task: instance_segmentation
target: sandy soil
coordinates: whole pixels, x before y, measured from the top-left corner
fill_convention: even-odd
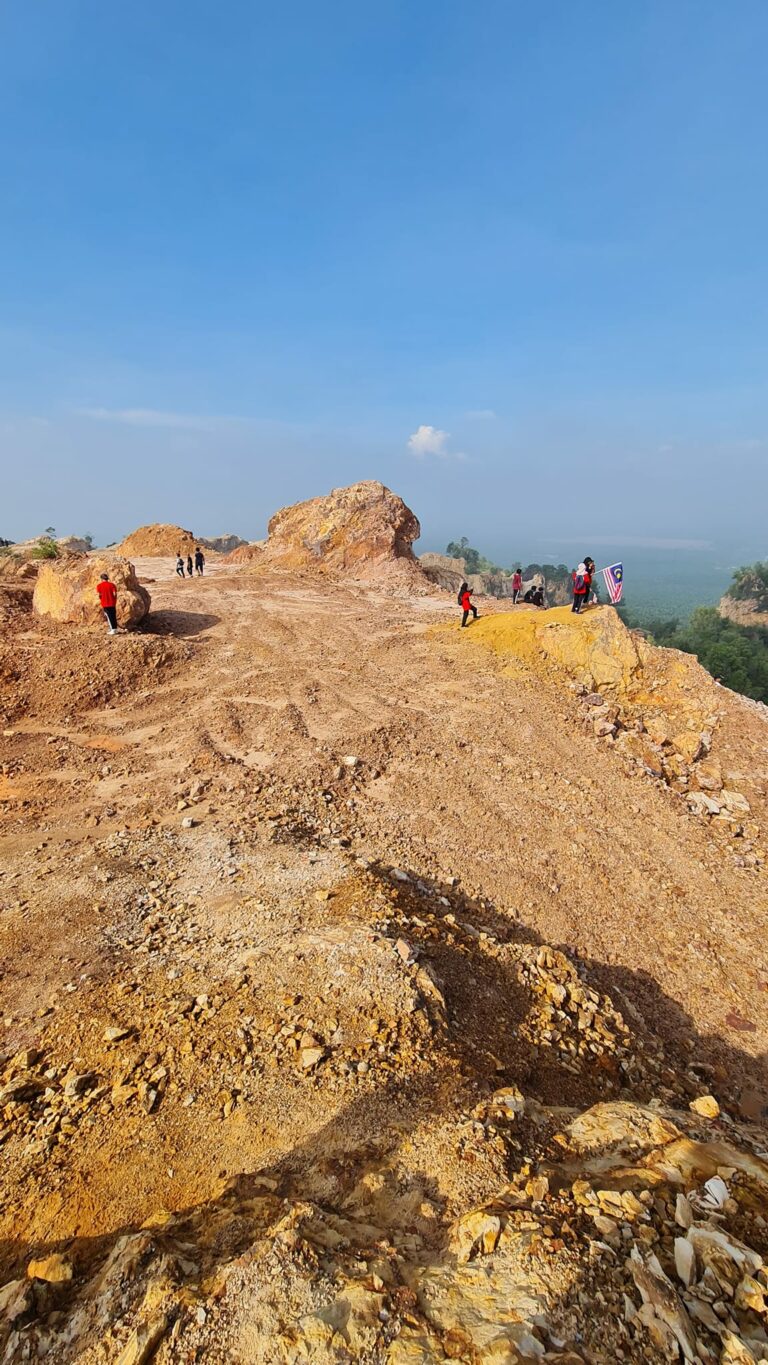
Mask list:
[[[504,1176],[504,1154],[487,1148],[470,1163],[457,1162],[447,1129],[486,1089],[516,1080],[545,1102],[591,1103],[610,1085],[600,1070],[556,1075],[519,1041],[520,991],[500,958],[476,959],[456,920],[497,944],[551,944],[582,960],[587,980],[663,1046],[669,1067],[683,1072],[693,1055],[729,1098],[756,1116],[767,1103],[768,975],[764,873],[742,867],[674,793],[630,769],[583,728],[575,693],[521,667],[513,678],[456,623],[456,610],[437,597],[401,600],[302,574],[256,574],[213,566],[203,579],[180,582],[167,561],[135,562],[153,597],[146,630],[116,637],[19,621],[4,661],[0,860],[1,1005],[6,1059],[24,1048],[41,1048],[54,1078],[92,1075],[91,1099],[51,1124],[38,1115],[4,1129],[0,1258],[8,1275],[35,1253],[78,1237],[94,1249],[159,1210],[200,1206],[224,1177],[260,1170],[287,1172],[307,1198],[352,1189],[383,1155],[409,1176],[389,1217],[428,1230],[435,1213],[487,1195]],[[760,823],[765,819],[768,729],[762,716],[724,692],[723,746]],[[422,962],[443,986],[449,1017],[429,1005],[430,984],[392,948],[393,925],[422,949]],[[328,1051],[322,1065],[304,1067],[300,1053],[316,1044]],[[109,1026],[127,1029],[123,1039],[105,1041]]]

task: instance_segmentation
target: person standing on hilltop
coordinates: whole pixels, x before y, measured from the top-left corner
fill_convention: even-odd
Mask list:
[[[521,572],[519,569],[514,571],[512,579],[512,591],[513,605],[517,605],[521,595],[523,582]]]
[[[118,631],[116,614],[117,592],[116,586],[109,578],[108,573],[102,573],[96,587],[101,606],[108,623],[108,634],[113,635]]]
[[[593,591],[593,580],[595,572],[595,562],[590,556],[585,557],[586,577],[586,593],[583,604],[584,608],[592,603],[593,599],[596,600]]]
[[[203,576],[205,562],[205,558],[201,547],[197,545],[195,552],[195,570],[199,576]]]
[[[478,619],[479,614],[476,607],[471,600],[472,591],[468,586],[467,582],[463,582],[459,591],[458,598],[459,605],[462,607],[463,615],[461,624],[462,628],[466,627],[470,610],[473,614],[473,620]]]
[[[176,566],[176,574],[183,579],[185,576],[184,566],[184,562],[182,557],[180,553],[177,557]]]
[[[579,564],[573,576],[574,587],[572,611],[579,615],[589,602],[592,580],[595,566],[593,560],[588,556]]]

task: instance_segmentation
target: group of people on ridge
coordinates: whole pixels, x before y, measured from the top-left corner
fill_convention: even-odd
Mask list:
[[[572,612],[579,614],[592,600],[596,600],[592,591],[592,584],[595,571],[595,561],[588,555],[573,573],[573,597]],[[478,619],[479,614],[471,599],[473,591],[465,580],[461,585],[458,594],[458,603],[462,609],[462,628],[467,627],[470,611],[473,615],[473,620]],[[545,606],[543,585],[533,582],[522,597],[523,602],[541,608]],[[512,576],[512,597],[513,605],[517,605],[521,599],[523,585],[522,572],[516,569]]]
[[[205,558],[201,547],[197,546],[195,550],[194,559],[194,569],[200,577],[203,575],[205,562]],[[179,577],[185,578],[185,564],[183,556],[179,551],[176,564],[176,572]],[[186,559],[186,572],[189,578],[193,578],[193,561],[191,553],[188,553]]]

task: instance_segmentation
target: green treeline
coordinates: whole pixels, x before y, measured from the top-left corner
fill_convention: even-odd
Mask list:
[[[537,575],[541,575],[548,583],[570,582],[571,572],[565,564],[558,565],[533,563],[523,566],[520,560],[516,561],[508,568],[500,566],[489,560],[468,543],[468,539],[465,535],[460,540],[449,542],[444,553],[451,558],[459,558],[465,561],[467,574],[483,573],[501,575],[508,575],[517,570],[522,572],[523,578],[527,581]]]
[[[689,622],[680,628],[677,622],[651,624],[649,631],[655,643],[695,654],[708,672],[728,687],[760,701],[768,702],[768,630],[764,627],[745,627],[722,617],[715,607],[702,607],[693,612]]]
[[[689,621],[682,624],[676,619],[650,621],[643,624],[644,632],[657,644],[694,654],[711,675],[730,688],[757,700],[768,703],[768,628],[760,625],[745,626],[723,617],[715,607],[700,607],[692,613]],[[768,562],[743,568],[736,571],[727,595],[738,600],[754,600],[760,609],[768,610]],[[622,617],[628,625],[637,625],[630,612],[620,608]]]
[[[758,562],[753,565],[740,568],[735,571],[732,583],[727,591],[727,595],[736,600],[755,600],[758,610],[763,611],[768,610],[768,562]]]

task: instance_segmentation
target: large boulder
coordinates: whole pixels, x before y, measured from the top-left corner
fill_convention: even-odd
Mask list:
[[[625,693],[642,670],[645,642],[626,628],[614,607],[596,607],[578,618],[569,609],[558,608],[537,621],[539,641],[544,653],[565,668],[571,676],[591,689],[613,693]]]
[[[130,533],[119,545],[113,547],[115,554],[130,557],[165,557],[193,553],[197,544],[201,543],[192,532],[174,524],[147,524]]]
[[[419,565],[411,547],[420,534],[419,522],[403,500],[378,481],[365,481],[283,509],[275,514],[269,522],[267,543],[263,555],[263,562],[288,568],[318,568],[345,572],[354,577],[368,578],[370,570],[396,562],[404,562],[417,570]]]
[[[467,577],[465,560],[433,552],[428,552],[419,556],[419,565],[429,580],[437,586],[452,593],[457,593],[462,583]]]
[[[146,615],[150,606],[150,594],[137,580],[133,564],[124,558],[111,554],[105,553],[84,557],[72,557],[59,560],[45,561],[41,564],[33,597],[33,608],[38,615],[48,617],[56,621],[82,625],[104,621],[96,589],[101,574],[106,572],[117,587],[117,616],[119,627],[135,627]]]

